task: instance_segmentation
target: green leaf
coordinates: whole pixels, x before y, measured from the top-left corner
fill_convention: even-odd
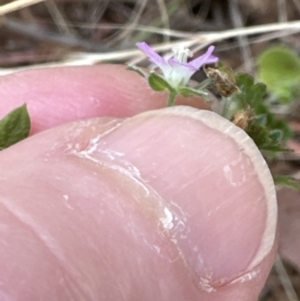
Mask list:
[[[0,149],[4,149],[28,137],[30,130],[30,118],[27,109],[26,104],[25,104],[13,110],[2,119],[0,121]]]
[[[193,95],[197,95],[203,97],[207,97],[208,95],[208,93],[200,90],[194,89],[190,87],[181,87],[180,89],[179,87],[178,93],[186,97],[189,96]]]
[[[266,93],[266,87],[265,85],[261,83],[256,83],[255,85],[253,77],[247,74],[239,73],[241,74],[237,74],[236,79],[237,85],[239,88],[241,92],[235,96],[240,109],[244,109],[248,106],[250,106],[255,109],[258,107],[264,106],[262,104],[264,97]]]
[[[258,115],[257,115],[254,117],[255,119],[258,123],[259,124],[262,126],[265,126],[267,123],[267,115],[265,114],[260,114]]]
[[[261,145],[260,150],[263,151],[269,152],[271,153],[267,154],[267,157],[273,158],[275,154],[275,153],[284,152],[292,152],[294,151],[290,148],[283,146],[279,144],[273,143],[274,144],[270,143],[269,144]]]
[[[254,80],[252,76],[248,74],[240,73],[236,75],[236,82],[239,88],[243,91],[248,92],[252,89],[254,82]]]
[[[297,53],[288,47],[278,45],[269,48],[262,52],[257,61],[258,67],[258,76],[267,86],[269,91],[275,95],[281,102],[286,103],[292,101],[296,96],[300,94],[299,84],[300,80],[300,59]]]
[[[168,90],[171,92],[173,92],[175,91],[173,87],[171,87],[167,81],[163,78],[157,74],[155,73],[151,73],[148,78],[148,82],[151,88],[156,91],[163,91],[167,89]]]
[[[269,132],[271,140],[277,142],[275,143],[280,143],[281,139],[282,141],[283,135],[283,131],[279,129],[273,129],[275,130],[270,130],[270,132]]]
[[[271,112],[268,106],[264,101],[264,97],[266,93],[266,85],[259,83],[255,83],[253,77],[247,74],[238,74],[236,77],[236,81],[239,88],[240,92],[233,95],[230,100],[231,104],[228,108],[232,110],[229,115],[233,121],[235,112],[242,110],[250,112],[249,122],[247,127],[245,130],[249,136],[253,139],[259,149],[264,152],[265,157],[273,157],[278,152],[292,151],[284,145],[289,137],[291,137],[291,132],[286,121],[278,118]]]
[[[260,101],[263,100],[263,99],[266,94],[267,88],[265,84],[261,83],[256,83],[253,88],[253,103],[255,106],[260,104]]]
[[[289,176],[283,175],[278,175],[273,177],[275,185],[288,186],[286,187],[293,188],[298,190],[300,189],[300,185],[299,181]]]
[[[249,126],[246,130],[247,134],[251,137],[259,149],[263,151],[272,152],[284,152],[291,151],[291,149],[290,149],[284,145],[284,141],[282,140],[283,132],[282,130],[278,129],[273,129],[266,126],[259,123],[254,119],[250,122]]]

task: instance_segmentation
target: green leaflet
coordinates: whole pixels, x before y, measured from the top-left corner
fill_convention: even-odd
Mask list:
[[[175,91],[174,90],[174,88],[170,86],[170,85],[164,78],[160,76],[155,73],[150,73],[150,75],[148,77],[148,82],[151,88],[156,91],[161,91],[168,90],[171,92]]]
[[[289,149],[285,147],[286,140],[291,136],[291,132],[285,120],[279,119],[271,112],[267,104],[265,103],[264,98],[266,91],[266,85],[259,83],[255,83],[253,77],[247,74],[238,74],[236,77],[236,82],[241,92],[234,95],[231,100],[234,104],[234,110],[251,110],[252,117],[250,118],[248,127],[245,130],[254,141],[260,150],[265,151],[276,152],[289,151]]]
[[[292,188],[298,190],[300,189],[300,182],[295,179],[289,176],[283,175],[277,175],[279,176],[274,176],[274,181],[275,185],[288,186],[286,187]]]
[[[30,130],[30,118],[27,109],[26,104],[25,104],[9,112],[4,118],[0,120],[0,150],[4,149],[28,137]]]
[[[269,48],[260,54],[257,61],[258,67],[258,75],[259,79],[267,85],[269,92],[276,96],[277,99],[283,103],[287,103],[293,101],[296,97],[300,95],[300,59],[297,53],[291,49],[284,46],[278,45]]]
[[[255,83],[253,77],[247,74],[238,74],[236,77],[236,82],[241,92],[235,94],[229,99],[230,103],[229,110],[229,116],[234,116],[236,111],[244,111],[249,112],[249,118],[245,132],[249,135],[266,158],[269,159],[276,157],[277,153],[291,151],[293,151],[286,146],[286,141],[291,137],[292,133],[286,121],[278,118],[271,112],[269,106],[265,101],[266,85],[259,83]],[[275,185],[281,185],[296,189],[300,189],[300,184],[294,179],[288,176],[283,175],[273,176]]]

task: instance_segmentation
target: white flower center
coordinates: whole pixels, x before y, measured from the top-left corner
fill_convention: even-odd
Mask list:
[[[187,63],[187,60],[188,58],[193,56],[193,53],[187,48],[181,45],[171,48],[174,55],[174,59],[175,57],[177,61],[181,63]]]

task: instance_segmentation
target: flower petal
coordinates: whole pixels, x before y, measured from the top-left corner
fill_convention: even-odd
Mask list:
[[[216,57],[212,55],[212,51],[213,52],[215,48],[214,46],[210,46],[205,54],[189,62],[189,64],[198,69],[203,65],[206,64],[216,63],[219,59]]]
[[[143,42],[139,42],[135,44],[137,45],[136,46],[147,55],[150,61],[160,67],[161,66],[167,64],[164,58],[162,57],[151,48],[147,43]]]
[[[171,83],[173,86],[182,85],[186,85],[189,80],[193,74],[197,71],[194,66],[185,63],[181,63],[173,59],[169,59],[168,62],[171,68],[171,72],[168,75],[168,79]]]
[[[148,56],[148,59],[158,67],[160,68],[163,74],[164,78],[175,90],[186,85],[192,76],[202,65],[217,62],[218,58],[212,55],[215,48],[213,45],[209,47],[205,54],[195,59],[188,63],[186,61],[188,56],[186,50],[188,49],[182,49],[178,54],[174,53],[174,56],[172,58],[166,59],[153,50],[147,43],[143,42],[139,42],[135,45]]]

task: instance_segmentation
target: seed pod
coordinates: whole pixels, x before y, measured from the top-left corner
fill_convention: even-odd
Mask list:
[[[209,66],[211,67],[204,66],[203,69],[207,76],[211,79],[212,79],[213,89],[215,90],[221,95],[225,97],[229,97],[230,96],[234,93],[240,91],[236,84],[236,82],[235,77],[233,71],[230,67],[225,66],[218,68]]]
[[[253,113],[252,109],[248,108],[249,109],[244,109],[236,111],[233,115],[231,121],[237,126],[244,130],[246,130],[249,124],[249,120],[250,122],[253,118]]]

